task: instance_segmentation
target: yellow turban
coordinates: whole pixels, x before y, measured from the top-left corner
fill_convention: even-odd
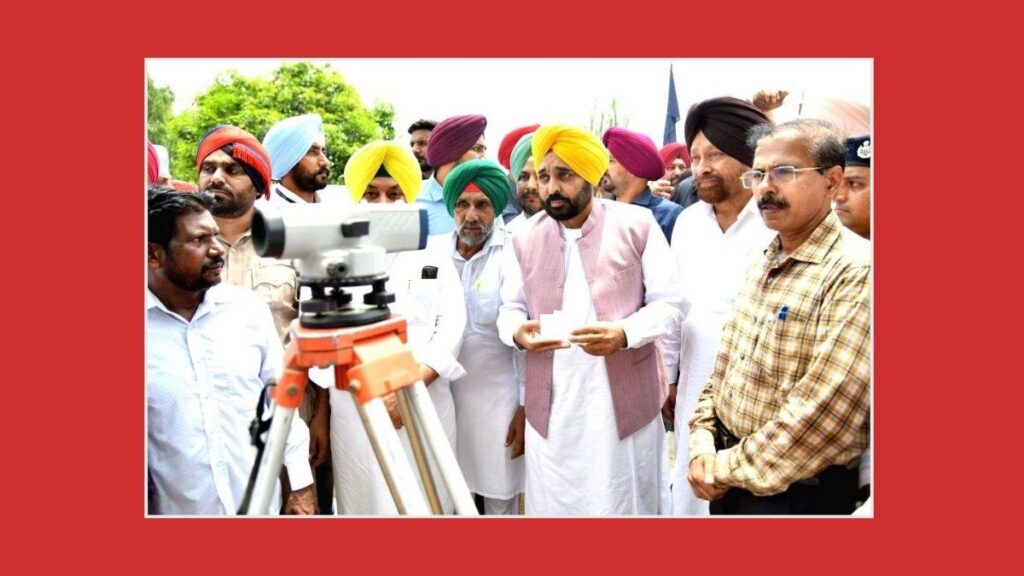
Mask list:
[[[397,183],[404,194],[407,202],[412,203],[418,196],[421,184],[421,171],[418,163],[408,147],[392,141],[373,141],[356,150],[349,159],[344,170],[345,183],[354,201],[359,203],[369,183],[375,177],[382,166]]]
[[[532,155],[535,166],[539,172],[541,162],[548,152],[552,151],[576,173],[590,184],[596,186],[606,171],[609,163],[609,155],[598,137],[587,131],[566,125],[544,125],[534,133],[532,141]]]

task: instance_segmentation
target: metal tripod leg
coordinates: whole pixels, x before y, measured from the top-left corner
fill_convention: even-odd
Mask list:
[[[405,456],[404,449],[387,413],[385,406],[380,398],[374,398],[363,405],[356,401],[356,405],[371,445],[399,514],[408,515],[429,515],[430,511],[421,493],[412,470]],[[357,383],[351,382],[350,387]]]
[[[264,456],[261,461],[248,511],[253,514],[270,514],[270,503],[282,465],[286,442],[296,410],[295,408],[283,407],[272,401],[270,411],[272,419],[264,452]]]
[[[404,388],[397,391],[396,395],[400,412],[405,426],[412,450],[431,510],[436,516],[444,513],[440,500],[435,482],[423,445],[428,443],[421,426],[418,423],[409,398],[409,388]]]
[[[425,385],[422,381],[417,381],[406,389],[418,422],[424,433],[440,471],[446,487],[454,502],[456,513],[460,515],[478,515],[478,511],[472,498],[471,493],[458,465],[456,458]]]

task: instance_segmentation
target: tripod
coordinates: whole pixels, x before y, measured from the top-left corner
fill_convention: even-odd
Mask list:
[[[246,512],[268,514],[275,483],[281,470],[286,440],[293,418],[308,385],[308,368],[334,365],[336,386],[353,394],[363,424],[399,514],[421,515],[442,513],[436,485],[423,446],[429,447],[458,514],[474,516],[478,513],[425,385],[419,378],[418,364],[404,344],[407,338],[405,319],[394,317],[361,326],[316,328],[304,327],[301,319],[293,321],[291,328],[292,338],[285,351],[284,370],[273,393],[273,411],[264,457],[260,458],[252,496]],[[425,501],[381,397],[396,392],[398,403],[429,502]]]

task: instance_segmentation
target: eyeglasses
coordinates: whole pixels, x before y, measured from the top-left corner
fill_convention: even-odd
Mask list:
[[[796,178],[797,173],[807,171],[820,170],[825,167],[796,168],[793,166],[779,166],[770,169],[767,173],[770,182],[775,185],[780,185],[792,183]],[[740,177],[743,188],[752,189],[761,185],[764,180],[766,173],[758,170],[752,170],[744,173]]]

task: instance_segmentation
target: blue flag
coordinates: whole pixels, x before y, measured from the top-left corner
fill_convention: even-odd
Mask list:
[[[663,139],[663,146],[677,141],[676,130],[676,124],[680,119],[680,114],[675,87],[672,66],[670,63],[670,74],[666,115]]]

